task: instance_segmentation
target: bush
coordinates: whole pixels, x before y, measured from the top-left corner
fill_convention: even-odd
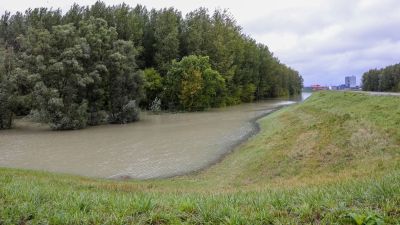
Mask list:
[[[151,105],[150,110],[155,113],[157,113],[161,111],[161,98],[160,100],[157,96],[153,101]]]
[[[212,107],[216,107],[224,104],[225,98],[225,80],[217,71],[212,69],[209,61],[209,57],[191,55],[183,58],[180,62],[174,61],[165,79],[164,103],[168,104],[168,108],[174,107],[182,110],[191,111],[197,111]]]
[[[163,79],[160,75],[156,70],[152,68],[149,68],[144,70],[144,82],[145,98],[141,101],[141,105],[145,108],[150,108],[150,110],[155,100],[158,99],[160,100],[161,94],[163,90]]]
[[[241,97],[241,101],[244,102],[252,102],[254,100],[255,96],[254,94],[256,90],[256,86],[253,84],[247,84],[242,88]]]
[[[138,106],[137,105],[135,100],[132,100],[127,103],[127,104],[123,106],[121,111],[116,113],[111,114],[109,118],[111,123],[116,123],[123,124],[136,121],[137,120],[138,120],[139,113],[140,111]]]
[[[34,114],[37,120],[44,122],[49,124],[52,129],[57,130],[68,130],[79,129],[83,128],[87,126],[88,113],[87,112],[87,102],[83,101],[80,103],[73,103],[65,104],[65,100],[59,97],[57,90],[48,88],[40,81],[35,87],[34,95],[35,101],[38,109],[34,110]]]

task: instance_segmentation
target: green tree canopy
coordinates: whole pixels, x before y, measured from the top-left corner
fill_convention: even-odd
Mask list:
[[[149,68],[144,70],[144,79],[145,99],[142,103],[143,104],[145,108],[150,108],[152,103],[156,98],[160,99],[163,91],[163,77],[161,77],[159,73],[153,68]]]
[[[225,80],[218,72],[212,69],[207,56],[196,56],[192,55],[183,58],[180,62],[174,61],[166,77],[165,82],[166,87],[164,101],[167,101],[169,106],[177,107],[180,109],[190,111],[203,110],[207,108],[214,107],[222,105],[225,92]]]
[[[380,69],[374,69],[367,72],[363,74],[362,81],[362,86],[363,90],[367,91],[371,91],[394,92],[400,92],[400,64],[396,64]]]
[[[124,123],[137,120],[138,106],[155,109],[166,108],[192,111],[273,97],[295,95],[300,93],[303,81],[298,72],[280,62],[267,47],[243,33],[241,28],[227,10],[217,10],[210,12],[203,7],[188,13],[185,17],[175,8],[149,9],[140,5],[132,7],[126,4],[110,6],[99,0],[90,6],[82,6],[75,4],[64,14],[59,9],[37,8],[15,13],[5,12],[0,19],[1,79],[2,107],[0,117],[9,119],[11,115],[23,116],[31,113],[43,121],[48,123],[55,129],[76,129],[108,122],[117,123]],[[370,87],[374,90],[400,90],[398,68],[395,66],[382,71],[375,72],[365,75],[366,87]]]

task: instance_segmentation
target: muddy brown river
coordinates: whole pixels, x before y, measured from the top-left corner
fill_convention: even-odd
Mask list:
[[[284,105],[292,104],[310,96],[304,93],[301,98],[286,100],[268,100],[255,103],[245,104],[202,112],[194,113],[164,113],[157,115],[142,113],[140,121],[125,125],[107,125],[87,128],[82,130],[57,132],[49,130],[47,126],[20,120],[15,123],[15,129],[0,131],[0,167],[22,168],[106,178],[116,178],[127,177],[141,179],[168,177],[187,173],[201,169],[215,162],[228,152],[239,142],[243,140],[256,130],[255,119]]]

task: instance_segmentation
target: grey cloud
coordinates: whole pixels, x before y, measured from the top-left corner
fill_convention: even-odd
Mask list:
[[[400,3],[395,1],[387,0],[382,3],[377,1],[368,1],[374,3],[366,7],[362,6],[365,2],[358,2],[355,7],[338,17],[312,23],[312,21],[318,17],[318,13],[314,12],[303,17],[303,20],[295,21],[283,21],[279,26],[273,25],[270,26],[266,25],[265,34],[273,34],[277,36],[286,32],[291,32],[294,36],[298,37],[297,43],[291,48],[276,51],[277,56],[294,68],[298,70],[303,74],[306,84],[318,83],[325,84],[333,84],[342,82],[344,76],[351,74],[361,77],[362,73],[371,68],[382,67],[389,64],[398,63],[400,60],[400,33],[397,29],[400,25]],[[309,21],[310,27],[304,26],[305,21]],[[260,29],[257,33],[263,33]],[[274,43],[272,43],[272,49],[274,49]],[[332,27],[333,32],[329,33]],[[327,15],[321,15],[322,18]]]

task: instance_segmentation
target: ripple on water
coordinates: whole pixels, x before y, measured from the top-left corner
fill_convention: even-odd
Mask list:
[[[294,101],[280,100],[271,100],[247,104],[195,113],[183,113],[154,115],[143,113],[139,122],[125,125],[109,125],[93,127],[82,130],[62,132],[53,132],[44,126],[23,121],[18,121],[14,130],[0,131],[0,167],[25,168],[82,175],[86,176],[112,178],[125,177],[143,179],[172,176],[198,170],[216,161],[229,150],[239,141],[247,137],[254,129],[254,125],[251,121],[275,108],[285,105],[294,103]]]

